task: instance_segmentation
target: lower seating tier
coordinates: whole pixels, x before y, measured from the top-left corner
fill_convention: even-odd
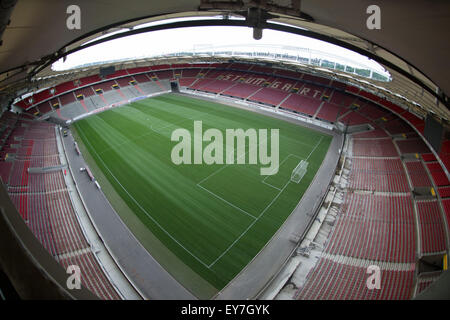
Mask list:
[[[403,300],[412,298],[413,293],[414,275],[414,263],[404,270],[398,270],[380,269],[380,288],[369,289],[367,285],[368,276],[367,271],[369,264],[361,266],[352,265],[336,262],[330,259],[325,258],[321,258],[314,269],[309,274],[306,282],[296,295],[297,299],[308,300]]]

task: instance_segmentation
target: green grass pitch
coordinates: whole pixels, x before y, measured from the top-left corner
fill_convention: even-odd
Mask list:
[[[113,188],[144,226],[149,234],[140,234],[141,237],[155,237],[183,264],[200,276],[216,291],[220,290],[242,270],[270,239],[297,205],[321,164],[333,137],[284,121],[252,112],[186,96],[169,94],[143,100],[91,116],[74,123],[76,134],[89,152],[92,166],[98,168]],[[170,140],[172,131],[178,128],[185,128],[193,132],[193,120],[203,120],[203,132],[209,128],[217,128],[225,134],[225,129],[249,128],[262,129],[279,129],[280,136],[279,171],[275,176],[260,176],[260,164],[208,165],[174,165],[171,160],[171,151],[176,143]],[[309,161],[308,171],[299,184],[290,182],[291,172],[302,158]],[[179,282],[191,287],[184,274],[171,263],[162,259],[161,263]],[[158,247],[147,246],[149,252],[158,256]],[[197,294],[202,296],[201,289]]]

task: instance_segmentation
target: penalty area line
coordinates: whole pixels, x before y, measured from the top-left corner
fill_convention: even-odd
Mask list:
[[[195,259],[199,262],[204,266],[209,269],[209,266],[185,247],[167,231],[146,211],[126,189],[115,176],[111,171],[103,160],[98,154],[92,146],[91,144],[82,131],[83,130],[79,130],[80,132],[86,140],[87,142],[98,158],[114,179],[127,194],[134,203],[140,208],[142,212],[146,214],[147,217],[151,220],[168,236],[175,242]]]
[[[259,215],[244,231],[238,238],[234,240],[228,248],[217,258],[207,267],[210,268],[215,264],[237,243],[264,214],[273,203],[278,199],[281,194],[289,184],[291,182],[290,178],[287,182],[279,192]],[[317,143],[306,159],[307,161],[309,158],[320,144],[323,138],[323,136],[322,136]],[[285,160],[289,157],[288,155]]]
[[[243,213],[249,216],[254,219],[256,219],[257,218],[253,215],[244,210],[228,201],[224,199],[218,195],[206,188],[200,185],[200,183],[198,183],[197,186],[201,188],[207,192],[221,200],[226,203]]]
[[[254,225],[262,216],[267,210],[281,194],[285,189],[290,182],[290,179],[284,186],[260,214],[244,231],[239,237],[235,239],[225,251],[208,266],[208,268],[211,268],[215,264],[243,237]]]

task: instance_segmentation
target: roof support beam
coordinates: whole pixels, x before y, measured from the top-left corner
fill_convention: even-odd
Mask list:
[[[422,87],[437,99],[450,110],[450,102],[447,96],[440,90],[436,92],[435,88],[431,88],[409,72],[368,50],[359,47],[338,39],[312,31],[296,27],[263,21],[259,21],[258,27],[262,29],[269,29],[310,37],[343,47],[361,54],[394,70],[406,77],[406,78]],[[252,27],[248,20],[240,20],[226,19],[222,20],[212,19],[204,19],[202,20],[182,21],[135,29],[112,35],[80,46],[71,50],[66,51],[65,48],[61,48],[58,52],[44,60],[42,64],[34,69],[29,75],[30,79],[35,75],[59,59],[78,51],[98,44],[132,35],[155,31],[180,28],[191,27],[218,26],[229,26]],[[397,56],[399,59],[404,60]],[[414,65],[413,67],[418,70]]]

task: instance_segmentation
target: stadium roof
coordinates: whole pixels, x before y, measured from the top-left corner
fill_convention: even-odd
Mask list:
[[[441,118],[450,119],[449,102],[447,97],[450,93],[450,80],[447,73],[450,68],[448,57],[450,46],[447,33],[450,28],[450,2],[445,0],[425,1],[418,0],[402,1],[383,1],[349,0],[345,1],[325,0],[178,0],[155,1],[141,0],[125,1],[117,0],[103,1],[81,0],[11,0],[2,2],[1,22],[6,27],[1,35],[2,43],[0,50],[0,88],[5,89],[24,78],[27,82],[35,75],[51,74],[50,64],[71,50],[77,50],[91,40],[108,33],[124,28],[130,32],[135,32],[132,27],[147,22],[179,17],[204,16],[204,20],[195,20],[169,24],[151,29],[199,25],[241,25],[254,26],[260,22],[260,27],[292,32],[313,37],[340,45],[361,53],[383,64],[392,76],[394,81],[381,85],[389,90],[418,103],[417,109],[411,110],[424,116],[429,109]],[[70,30],[66,27],[67,7],[75,3],[81,8],[81,30]],[[369,5],[378,5],[381,10],[381,29],[369,30],[366,24],[369,15],[366,11]],[[247,19],[209,19],[216,14],[229,14],[233,17],[247,17]],[[248,15],[249,8],[258,8],[269,14],[254,16]]]

